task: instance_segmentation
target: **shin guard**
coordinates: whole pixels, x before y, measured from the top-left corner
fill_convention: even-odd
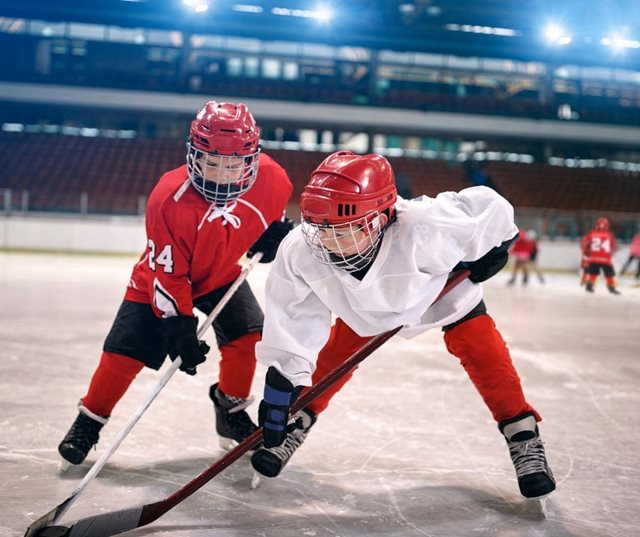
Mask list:
[[[99,364],[92,377],[87,394],[82,399],[83,405],[94,414],[107,417],[111,415],[112,410],[125,393],[133,380],[144,366],[142,362],[123,355],[103,351]]]
[[[318,356],[316,369],[312,377],[313,385],[316,384],[334,369],[340,365],[372,338],[359,336],[339,318],[331,328],[330,337]],[[356,367],[337,381],[321,395],[308,406],[316,415],[326,409],[331,399],[351,377]]]
[[[261,338],[260,332],[250,332],[224,346],[219,349],[221,356],[219,378],[219,387],[226,395],[239,398],[245,398],[249,397],[252,383],[256,366],[255,345]]]

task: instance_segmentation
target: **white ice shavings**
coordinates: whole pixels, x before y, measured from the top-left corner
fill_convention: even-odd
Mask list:
[[[380,476],[379,481],[387,493],[392,506],[394,510],[397,515],[405,524],[407,526],[413,529],[422,535],[429,537],[434,537],[434,534],[423,529],[419,527],[415,524],[407,519],[403,512],[398,503],[395,495],[391,486]]]
[[[576,372],[572,358],[561,354],[553,355],[549,353],[531,352],[519,349],[511,352],[514,359],[523,359],[533,363],[546,371],[558,373],[568,376],[573,382],[578,384],[583,392],[587,393],[590,402],[601,416],[619,431],[625,430],[601,405],[591,383]]]

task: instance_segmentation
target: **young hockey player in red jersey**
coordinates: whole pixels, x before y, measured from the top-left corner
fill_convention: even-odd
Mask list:
[[[512,275],[507,284],[510,286],[516,282],[518,272],[522,272],[522,284],[527,285],[529,277],[529,268],[536,272],[540,283],[544,283],[544,278],[535,264],[538,251],[537,238],[537,233],[532,229],[526,231],[521,229],[518,238],[512,247],[510,253],[515,259]]]
[[[407,201],[397,197],[393,171],[385,158],[378,155],[359,156],[344,150],[329,156],[313,173],[301,197],[302,224],[283,241],[267,281],[267,307],[262,341],[257,345],[258,360],[268,368],[264,396],[259,409],[259,419],[264,428],[264,446],[253,453],[252,464],[257,471],[269,477],[276,476],[305,439],[319,414],[350,375],[288,421],[289,407],[303,388],[319,380],[375,335],[402,325],[401,335],[411,337],[434,327],[442,327],[447,350],[457,357],[487,405],[506,440],[517,475],[521,493],[527,497],[542,497],[555,489],[555,482],[548,466],[537,426],[541,416],[526,400],[505,343],[486,310],[480,283],[497,273],[507,263],[508,249],[518,232],[513,221],[513,207],[495,191],[483,186]],[[460,266],[468,268],[472,275],[434,305],[449,273]],[[331,328],[332,313],[339,317]]]
[[[158,370],[167,355],[182,358],[181,370],[194,376],[197,365],[205,361],[208,347],[196,337],[197,321],[192,308],[209,314],[242,270],[237,262],[246,253],[264,252],[261,262],[272,261],[281,240],[292,227],[291,221],[281,221],[293,188],[285,170],[259,148],[259,128],[245,104],[206,102],[191,124],[187,148],[186,164],[163,175],[150,195],[146,211],[147,247],[134,267],[123,301],[104,344],[102,356],[85,395],[80,399],[78,416],[57,448],[63,458],[71,464],[80,464],[99,437],[99,432],[137,374],[145,365]],[[246,280],[235,293],[213,324],[221,356],[219,382],[211,386],[210,394],[216,413],[216,428],[222,443],[242,440],[257,429],[244,409],[250,402],[249,393],[255,367],[255,345],[261,335],[263,314]]]
[[[512,276],[507,283],[507,285],[511,286],[515,284],[519,272],[522,272],[522,284],[527,286],[529,274],[528,267],[533,249],[533,245],[526,237],[526,232],[521,228],[517,239],[511,248],[510,253],[514,260]]]
[[[615,275],[615,271],[613,267],[612,257],[616,247],[616,241],[614,236],[609,230],[609,221],[606,217],[601,217],[596,220],[595,228],[583,237],[581,244],[584,257],[589,261],[586,270],[586,279],[585,288],[587,292],[593,293],[595,288],[595,282],[601,270],[604,274],[606,279],[608,289],[610,293],[617,295],[621,293],[616,289]]]
[[[538,235],[536,229],[529,229],[526,233],[526,239],[530,242],[531,246],[531,251],[530,258],[529,267],[537,276],[540,283],[542,284],[546,283],[544,277],[537,263],[538,253],[539,255]]]
[[[620,273],[622,276],[630,266],[635,259],[637,262],[637,266],[635,274],[635,279],[640,281],[640,233],[636,233],[632,240],[629,250],[629,255]]]

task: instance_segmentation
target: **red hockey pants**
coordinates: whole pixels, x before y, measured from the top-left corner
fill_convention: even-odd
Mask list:
[[[143,363],[130,357],[115,353],[103,352],[99,364],[92,377],[87,394],[82,399],[84,406],[94,413],[106,417],[110,416],[113,409],[117,403],[124,395],[132,382],[143,367]],[[221,359],[220,363],[219,386],[225,394],[237,397],[248,397],[256,365],[255,352],[255,346],[260,338],[260,332],[251,332],[220,348]]]
[[[444,338],[449,352],[459,358],[463,367],[497,422],[517,416],[528,411],[533,412],[537,420],[541,419],[538,413],[526,402],[518,375],[514,367],[507,347],[490,316],[484,314],[463,322],[446,332]],[[371,338],[358,336],[341,319],[337,319],[336,323],[332,328],[329,340],[319,354],[316,371],[313,376],[314,385]],[[315,412],[319,413],[326,409],[331,399],[351,377],[353,371],[344,376],[322,395],[308,406]]]

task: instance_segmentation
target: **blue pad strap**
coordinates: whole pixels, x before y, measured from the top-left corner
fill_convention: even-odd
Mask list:
[[[289,406],[291,397],[291,392],[287,391],[282,391],[278,390],[267,384],[266,383],[264,390],[264,400],[268,403],[272,405],[281,406]]]

